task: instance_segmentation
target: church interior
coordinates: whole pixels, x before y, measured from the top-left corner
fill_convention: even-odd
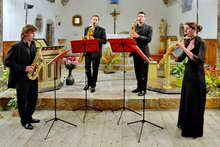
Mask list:
[[[220,146],[219,136],[220,128],[220,47],[219,43],[220,29],[220,4],[218,0],[140,0],[136,1],[132,0],[51,0],[0,0],[0,117],[0,146],[61,146],[84,147],[88,146],[95,147],[149,147],[164,146],[168,147],[191,146],[214,147]],[[183,139],[176,125],[185,64],[187,61],[177,63],[168,53],[171,48],[176,49],[176,42],[184,39],[184,24],[189,21],[193,21],[203,26],[203,30],[199,34],[205,42],[206,46],[204,67],[207,92],[204,128],[204,137],[196,139]],[[86,83],[85,64],[85,54],[81,52],[74,52],[72,42],[79,40],[84,36],[84,30],[90,23],[91,16],[96,15],[100,16],[99,25],[105,28],[107,39],[116,38],[129,38],[132,25],[135,21],[137,14],[140,10],[146,13],[145,23],[152,26],[153,33],[151,42],[149,43],[150,59],[148,74],[147,91],[145,96],[139,96],[131,91],[135,88],[136,84],[133,59],[130,52],[114,52],[109,41],[102,47],[102,55],[99,68],[97,84],[95,93],[83,89]],[[33,132],[23,130],[19,125],[19,114],[11,110],[16,109],[16,95],[15,90],[7,87],[9,69],[3,63],[12,45],[20,41],[20,33],[25,24],[34,24],[38,29],[35,38],[36,46],[40,48],[44,59],[42,68],[39,73],[38,82],[38,95],[37,108],[35,116],[42,120]],[[54,111],[57,116],[66,120],[76,123],[78,127],[73,127],[61,122],[56,123],[51,130],[48,139],[44,138],[51,124],[44,122],[54,116]],[[141,135],[139,132],[141,125],[127,125],[128,122],[142,118],[145,115],[147,120],[154,122],[159,126],[163,126],[163,130],[148,123],[141,127]],[[84,105],[97,108],[99,111],[87,111],[87,107],[79,111],[73,111]],[[54,64],[50,64],[52,60],[63,53],[64,55]],[[122,108],[122,111],[114,111],[118,108]],[[175,54],[179,54],[178,49]],[[27,135],[20,137],[21,134]]]

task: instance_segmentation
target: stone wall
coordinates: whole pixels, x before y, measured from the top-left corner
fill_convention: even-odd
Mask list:
[[[217,35],[218,43],[218,47],[216,55],[217,55],[216,58],[217,58],[216,61],[216,65],[217,69],[220,69],[220,1],[218,1],[218,9],[217,13],[218,11],[217,20]]]
[[[2,42],[3,38],[3,0],[0,0],[0,63],[2,63],[2,58],[3,50],[3,46]]]

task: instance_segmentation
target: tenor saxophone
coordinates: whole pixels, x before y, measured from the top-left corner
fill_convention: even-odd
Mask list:
[[[33,72],[28,72],[27,77],[31,80],[35,80],[39,75],[39,73],[41,69],[43,66],[43,61],[41,57],[42,55],[41,49],[42,51],[42,46],[38,48],[37,47],[36,55],[31,65],[31,66],[35,67],[34,68]]]

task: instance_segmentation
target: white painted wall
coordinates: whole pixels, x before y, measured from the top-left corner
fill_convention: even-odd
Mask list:
[[[198,23],[199,24],[203,26],[203,29],[201,33],[200,34],[203,38],[214,39],[218,38],[217,37],[217,4],[218,0],[198,0],[199,4],[198,19],[199,20]],[[169,30],[169,35],[175,35],[179,36],[179,25],[180,23],[184,23],[188,21],[195,21],[196,23],[196,0],[193,0],[193,9],[190,11],[183,13],[180,5],[180,0],[176,0],[172,5],[168,7],[168,20],[170,25]]]
[[[111,15],[110,16],[111,9],[109,5],[108,0],[89,0],[91,1],[85,0],[71,0],[68,5],[64,7],[62,16],[64,25],[61,27],[64,32],[62,35],[63,38],[68,38],[69,40],[78,39],[82,36],[84,29],[90,22],[90,18],[93,14],[97,14],[101,16],[100,25],[103,26],[108,34],[113,34],[113,19]],[[143,11],[147,13],[146,17],[147,19],[147,23],[153,26],[153,39],[150,45],[151,53],[156,53],[159,48],[159,36],[158,29],[161,17],[167,17],[167,9],[162,0],[120,0],[120,4],[119,8],[120,10],[120,14],[117,20],[117,32],[128,31],[130,30],[131,24],[134,20],[138,11]],[[76,14],[80,14],[83,19],[83,25],[80,27],[76,27],[72,26],[72,16]]]
[[[3,25],[3,29],[4,27],[3,34],[3,41],[9,41],[20,40],[20,33],[22,28],[25,24],[25,15],[24,2],[27,2],[34,5],[34,7],[28,11],[28,23],[33,24],[35,24],[35,19],[38,13],[43,15],[43,24],[42,33],[40,33],[36,34],[36,38],[45,38],[46,34],[46,22],[49,18],[55,22],[56,20],[56,16],[60,16],[61,10],[61,6],[60,1],[56,1],[56,3],[51,3],[45,0],[4,0],[3,3],[3,20],[4,18]],[[59,39],[60,30],[59,28],[55,30],[55,35],[56,41],[58,37]]]
[[[71,40],[79,39],[82,35],[85,27],[90,23],[90,19],[91,15],[96,14],[100,15],[101,19],[99,24],[104,27],[109,35],[113,33],[113,19],[111,15],[109,15],[110,11],[110,7],[107,0],[70,0],[66,6],[61,6],[60,0],[56,0],[55,4],[51,3],[46,0],[27,0],[30,4],[34,4],[34,8],[29,11],[28,23],[34,23],[36,18],[37,14],[42,14],[44,23],[43,32],[39,34],[37,34],[36,38],[45,38],[46,20],[51,19],[55,21],[56,16],[60,16],[62,23],[60,27],[56,27],[55,34],[55,39],[64,38],[70,41]],[[150,45],[151,53],[153,54],[158,52],[159,48],[159,25],[161,18],[167,19],[170,26],[169,29],[169,35],[179,35],[179,23],[188,21],[195,20],[196,11],[195,6],[195,0],[194,1],[193,10],[183,13],[180,6],[180,0],[176,0],[171,6],[164,5],[163,0],[120,0],[120,16],[118,16],[117,27],[117,32],[125,31],[129,31],[131,22],[135,19],[137,11],[142,11],[146,12],[147,23],[153,26],[153,39]],[[21,29],[24,25],[25,21],[25,16],[24,3],[26,0],[4,0],[3,19],[4,19],[3,28],[4,26],[3,39],[5,41],[16,40],[20,40],[20,33]],[[203,25],[204,29],[201,34],[203,38],[217,38],[217,0],[199,0],[199,23]],[[72,17],[77,14],[82,15],[83,23],[81,27],[72,26]]]

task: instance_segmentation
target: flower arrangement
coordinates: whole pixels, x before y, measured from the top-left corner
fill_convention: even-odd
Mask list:
[[[68,70],[73,69],[77,66],[75,65],[79,63],[79,57],[75,56],[68,56],[64,58],[63,59],[63,60],[65,64],[65,65]]]
[[[121,59],[121,54],[112,53],[111,49],[108,47],[106,47],[101,59],[101,63],[104,64],[104,71],[105,73],[108,73],[106,72],[105,71],[110,71],[114,70],[113,67],[115,64],[120,63]]]
[[[72,75],[72,70],[77,66],[75,65],[79,63],[79,57],[75,56],[68,56],[64,58],[63,59],[63,60],[65,64],[65,66],[68,70],[69,71],[68,76],[66,79],[66,85],[73,85],[74,83],[74,79]]]

